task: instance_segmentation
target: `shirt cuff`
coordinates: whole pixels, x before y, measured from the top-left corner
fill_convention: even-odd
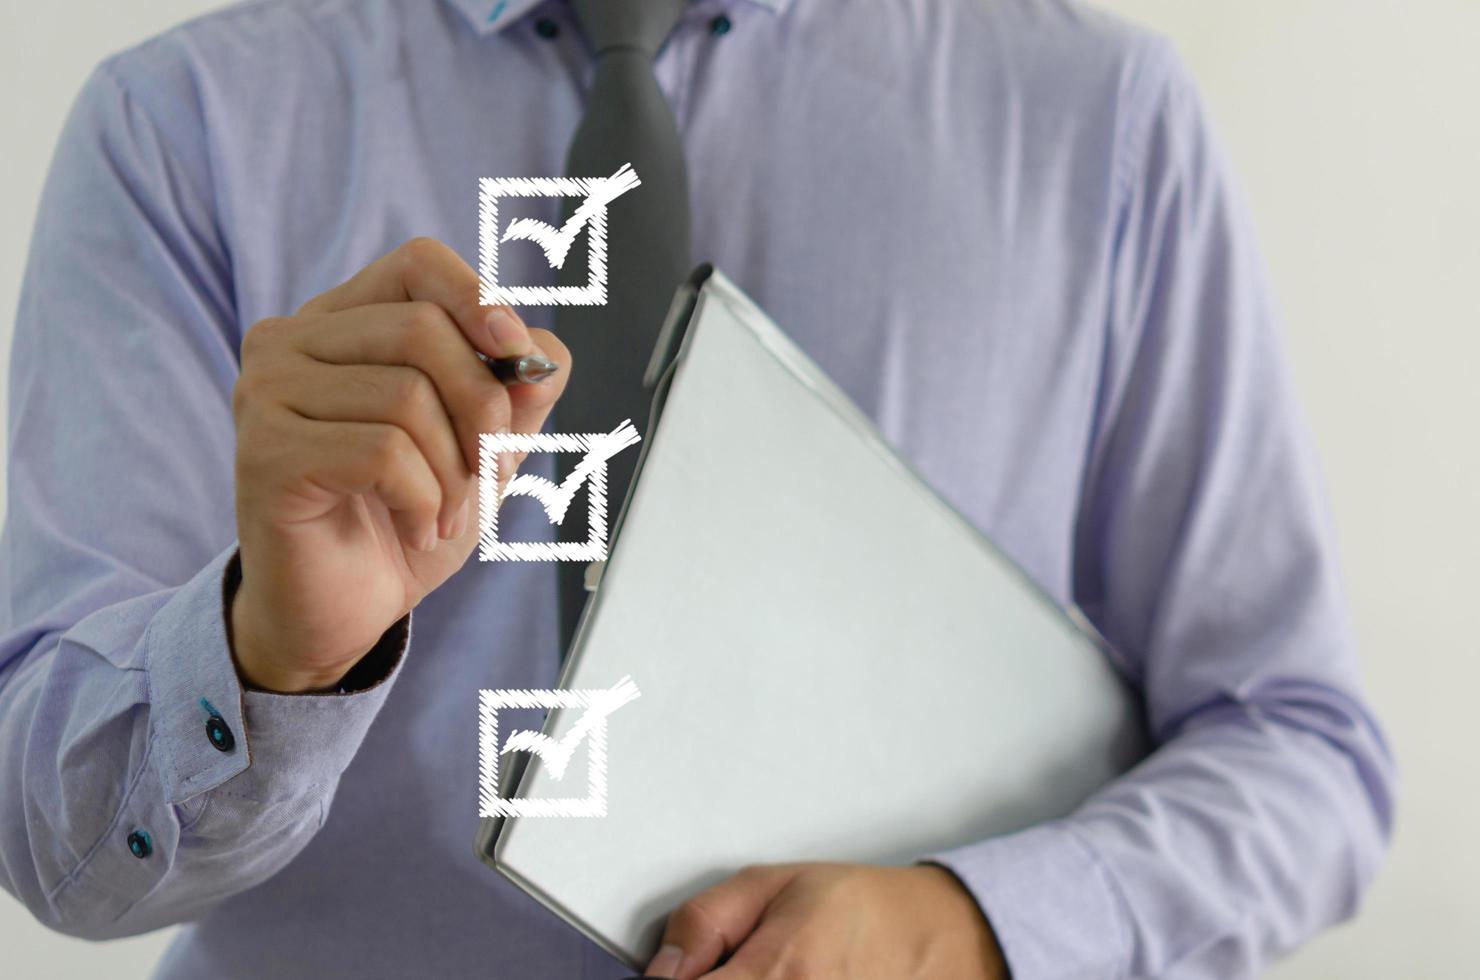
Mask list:
[[[1092,848],[1066,821],[1051,821],[1020,832],[929,855],[921,860],[946,867],[967,887],[990,923],[1014,980],[1107,980],[1128,976],[1131,950],[1129,915],[1110,872]]]
[[[167,801],[177,804],[237,777],[232,793],[265,801],[301,796],[309,787],[336,780],[351,761],[400,670],[410,641],[410,613],[392,626],[342,686],[359,687],[351,693],[285,694],[243,689],[231,655],[226,630],[226,614],[239,575],[237,547],[222,552],[170,598],[151,621],[145,639],[155,768]]]

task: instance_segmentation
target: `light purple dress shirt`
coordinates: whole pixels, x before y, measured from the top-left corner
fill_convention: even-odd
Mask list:
[[[1392,817],[1393,763],[1361,695],[1318,475],[1278,346],[1276,321],[1244,209],[1185,68],[1163,40],[1068,0],[698,0],[656,60],[689,157],[696,259],[711,260],[756,298],[864,409],[931,484],[1063,603],[1077,602],[1119,648],[1145,697],[1157,752],[1066,819],[938,855],[968,885],[994,926],[1016,978],[1242,977],[1355,909],[1382,856]],[[232,390],[243,332],[260,318],[289,312],[413,235],[437,236],[475,264],[479,176],[559,176],[589,76],[589,56],[565,4],[522,0],[266,0],[210,15],[105,61],[86,84],[66,125],[40,207],[15,333],[10,400],[9,510],[0,561],[0,882],[49,927],[98,939],[186,923],[158,971],[161,977],[621,977],[623,968],[474,859],[477,690],[552,685],[559,660],[553,566],[471,562],[415,610],[405,651],[374,687],[345,695],[287,696],[241,690],[223,635],[223,573],[234,553]],[[503,254],[507,282],[549,276],[538,248]],[[204,727],[213,709],[236,738],[230,752],[213,747]],[[150,835],[145,858],[128,845],[136,830]]]

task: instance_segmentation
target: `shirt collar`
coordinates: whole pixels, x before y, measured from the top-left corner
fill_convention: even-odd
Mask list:
[[[460,12],[478,33],[486,34],[498,31],[517,20],[545,0],[446,0]],[[781,12],[792,0],[743,0],[775,12]]]

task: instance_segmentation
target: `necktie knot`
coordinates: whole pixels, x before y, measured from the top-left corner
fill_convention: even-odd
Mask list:
[[[652,58],[676,25],[689,0],[572,0],[575,17],[598,56],[614,50],[637,49]]]

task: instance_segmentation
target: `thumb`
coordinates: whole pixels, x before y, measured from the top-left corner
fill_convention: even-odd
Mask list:
[[[802,869],[802,865],[762,865],[745,868],[724,881],[692,897],[669,916],[659,952],[649,965],[645,975],[683,980],[693,980],[717,966],[723,956],[735,950],[757,926],[770,903],[795,879]]]

